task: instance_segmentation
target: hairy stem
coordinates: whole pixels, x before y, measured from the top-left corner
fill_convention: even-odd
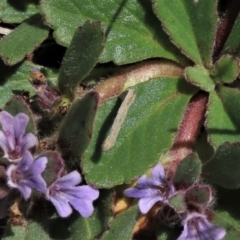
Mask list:
[[[217,30],[216,37],[215,45],[213,55],[213,60],[216,61],[219,57],[220,54],[229,35],[231,31],[237,17],[240,10],[240,1],[238,0],[230,0],[227,7],[227,10],[222,19],[219,25]]]
[[[192,152],[192,148],[198,134],[199,130],[203,123],[207,105],[208,97],[207,93],[203,92],[199,92],[194,96],[193,96],[188,105],[185,112],[178,131],[175,138],[173,145],[170,151],[170,155],[172,160],[168,166],[168,178],[172,178],[175,172],[177,167],[181,160],[187,156]]]

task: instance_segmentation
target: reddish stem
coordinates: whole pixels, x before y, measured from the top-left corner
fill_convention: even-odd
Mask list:
[[[175,172],[178,165],[181,161],[184,158],[192,152],[192,148],[199,131],[199,130],[203,123],[208,101],[208,94],[204,92],[199,92],[194,96],[193,96],[188,105],[185,112],[178,131],[176,136],[172,147],[170,151],[170,155],[172,160],[169,164],[168,169],[168,176],[171,180]]]
[[[214,46],[213,58],[215,62],[219,56],[220,52],[221,52],[226,41],[231,31],[237,17],[240,10],[240,1],[238,0],[230,0],[228,4],[226,13],[224,15],[218,27],[216,35],[215,48]]]

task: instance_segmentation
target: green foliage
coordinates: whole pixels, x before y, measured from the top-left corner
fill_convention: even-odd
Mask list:
[[[26,61],[18,64],[12,67],[6,66],[1,60],[0,63],[0,70],[1,74],[0,85],[0,96],[1,94],[0,103],[0,107],[2,108],[5,104],[13,95],[15,93],[23,93],[27,91],[29,92],[31,97],[34,93],[34,90],[30,83],[29,84],[30,70],[33,68],[37,68],[44,72],[44,73],[47,77],[49,82],[50,81],[53,85],[57,80],[57,76],[56,72],[51,69],[41,66],[36,65],[32,63]]]
[[[239,173],[240,161],[240,146],[236,144],[225,143],[221,145],[220,145],[216,151],[214,157],[203,165],[203,176],[209,181],[223,187],[230,189],[235,189],[240,187],[240,177]]]
[[[143,0],[135,0],[129,1],[123,0],[111,1],[107,0],[94,2],[89,0],[85,1],[83,5],[81,1],[71,2],[71,1],[66,4],[65,0],[43,0],[40,9],[45,18],[47,23],[55,30],[54,35],[58,43],[68,46],[77,27],[82,24],[87,20],[98,20],[102,22],[105,29],[106,42],[105,47],[100,59],[101,62],[106,62],[113,61],[119,64],[124,64],[134,62],[153,57],[162,57],[178,61],[181,61],[185,59],[175,47],[170,43],[166,34],[161,28],[161,24],[154,15],[151,8],[151,2]]]
[[[208,111],[205,125],[209,134],[208,137],[211,144],[216,147],[222,144],[227,141],[230,142],[236,142],[240,141],[240,138],[238,132],[239,126],[239,122],[236,122],[236,118],[238,118],[238,112],[235,116],[233,120],[232,115],[227,113],[230,112],[237,111],[233,104],[237,104],[239,100],[238,94],[231,95],[233,94],[231,93],[238,90],[232,90],[225,87],[222,87],[218,96],[214,91],[209,95]],[[231,101],[227,103],[222,100],[227,98],[227,97],[231,99],[236,101]],[[226,108],[225,105],[226,104]]]
[[[7,66],[8,65],[13,65],[19,62],[28,54],[29,54],[47,38],[49,30],[49,28],[42,23],[41,16],[37,14],[33,16],[24,22],[20,25],[12,32],[8,35],[4,37],[0,44],[0,55]]]
[[[173,41],[181,50],[187,56],[198,65],[203,65],[206,67],[210,67],[212,63],[212,51],[214,43],[215,33],[217,25],[217,18],[216,11],[217,1],[202,1],[176,0],[172,1],[170,5],[168,0],[154,0],[154,11],[161,21],[164,28],[168,33]]]
[[[73,215],[66,219],[62,219],[56,216],[51,219],[49,229],[51,238],[54,239],[78,240],[80,239],[89,240],[96,239],[107,229],[108,225],[112,220],[112,214],[111,210],[112,206],[113,192],[112,190],[101,190],[99,199],[94,204],[95,209],[93,214],[88,218],[82,218],[78,213],[74,213]]]
[[[83,27],[78,28],[75,33],[69,47],[66,52],[59,74],[58,86],[61,93],[73,100],[76,88],[79,84],[90,72],[94,67],[98,61],[99,56],[102,52],[104,39],[102,27],[100,22],[92,22],[88,21],[84,23]]]
[[[223,52],[226,53],[233,53],[239,56],[239,48],[240,44],[239,40],[240,40],[239,36],[240,26],[240,14],[238,14],[237,18],[232,29],[232,30],[229,35],[227,40],[224,45]]]
[[[93,127],[93,123],[97,108],[98,100],[98,93],[88,93],[84,98],[76,100],[71,107],[67,115],[63,121],[60,130],[58,139],[58,143],[63,154],[68,159],[67,163],[69,167],[79,158],[80,158],[84,151],[87,147],[92,137]]]
[[[198,157],[194,154],[191,154],[186,157],[186,158],[182,160],[177,169],[173,180],[175,184],[178,184],[190,186],[191,185],[198,181],[201,171],[201,162]]]
[[[185,68],[185,76],[188,82],[189,82],[205,91],[210,92],[214,90],[215,86],[214,82],[213,81],[209,75],[209,72],[205,69],[202,67],[198,65],[194,66],[196,67],[189,67]]]
[[[160,79],[155,79],[139,84],[132,88],[136,94],[135,100],[128,111],[126,118],[117,137],[117,142],[109,151],[103,152],[102,145],[107,136],[120,104],[119,98],[114,98],[110,99],[102,106],[98,108],[94,122],[93,133],[91,141],[83,156],[83,171],[88,182],[97,186],[107,188],[127,182],[143,174],[146,169],[157,163],[159,158],[165,151],[171,147],[175,132],[179,125],[182,115],[191,95],[196,89],[192,87],[181,78],[164,78]],[[149,93],[146,99],[144,93]]]
[[[1,8],[0,15],[0,19],[2,22],[9,23],[20,23],[31,16],[37,13],[38,13],[37,4],[38,4],[38,0],[25,0],[17,1],[1,0],[0,3],[0,10]]]
[[[135,226],[138,214],[138,206],[136,205],[129,208],[129,209],[124,212],[119,214],[110,224],[110,229],[105,232],[101,238],[103,240],[110,240],[114,239],[119,240],[125,239],[123,240],[131,240],[132,238],[132,234],[134,226]]]
[[[187,208],[185,201],[185,193],[181,191],[179,191],[169,199],[169,203],[176,211],[180,212],[184,212]]]
[[[31,118],[26,131],[35,134],[39,141],[39,146],[32,152],[34,159],[45,155],[48,160],[46,170],[41,174],[48,185],[71,170],[78,170],[81,174],[81,184],[101,188],[99,198],[93,202],[95,212],[88,218],[83,218],[74,209],[72,215],[65,219],[58,216],[44,194],[34,190],[28,202],[22,199],[18,190],[12,192],[7,175],[15,173],[6,171],[10,164],[18,165],[5,159],[0,159],[0,195],[8,193],[5,201],[11,207],[4,239],[79,240],[128,240],[132,239],[133,230],[137,223],[139,237],[145,240],[144,231],[150,231],[158,239],[164,240],[178,239],[182,230],[181,225],[189,213],[196,211],[206,215],[209,221],[225,228],[227,232],[225,240],[239,239],[240,233],[239,217],[240,159],[240,115],[239,52],[239,40],[240,17],[236,18],[234,26],[230,26],[234,19],[228,19],[232,10],[224,1],[184,0],[172,0],[170,4],[168,0],[104,0],[100,1],[48,0],[1,0],[0,5],[1,34],[0,51],[0,107],[14,115],[24,112]],[[151,168],[159,162],[164,166],[167,179],[172,182],[176,191],[168,200],[170,207],[162,204],[159,200],[150,211],[139,219],[139,208],[132,199],[123,196],[124,189],[134,186],[139,177],[150,172]],[[69,189],[62,189],[61,196],[75,208],[68,195],[74,199],[75,189],[72,185]],[[217,188],[215,192],[211,185],[205,185],[204,181],[232,190]],[[0,132],[1,148],[8,133]],[[30,75],[31,70],[39,74],[33,80]],[[13,31],[5,36],[3,27]],[[34,109],[34,98],[39,104],[39,109]],[[58,193],[58,185],[55,189],[51,189],[51,194]],[[43,111],[51,108],[56,99],[55,110]],[[0,217],[7,211],[2,205]],[[58,66],[59,70],[52,70],[49,66]],[[165,193],[164,184],[159,188]],[[135,95],[129,101],[129,93]],[[12,212],[16,203],[19,208]],[[91,83],[100,84],[94,88]],[[115,66],[140,62],[125,66]],[[27,56],[28,61],[21,61]],[[173,229],[162,224],[169,224]],[[22,220],[16,224],[15,219]],[[219,22],[219,16],[224,19]]]
[[[237,77],[239,74],[239,61],[235,58],[231,56],[227,55],[223,55],[219,60],[214,66],[214,67],[211,72],[211,76],[213,80],[216,84],[223,83],[230,83],[234,81]]]

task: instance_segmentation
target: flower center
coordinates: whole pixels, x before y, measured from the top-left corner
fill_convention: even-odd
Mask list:
[[[19,171],[15,169],[16,170],[12,170],[11,174],[11,178],[12,182],[18,184],[21,180],[22,182],[23,176],[23,174]]]
[[[61,188],[57,185],[56,184],[52,185],[49,189],[49,195],[54,196],[58,194],[60,189]]]
[[[17,148],[13,150],[8,152],[9,158],[9,159],[14,160],[20,159],[21,157],[21,153],[19,147],[15,147]]]

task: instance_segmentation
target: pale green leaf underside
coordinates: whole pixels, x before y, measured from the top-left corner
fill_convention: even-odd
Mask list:
[[[99,107],[95,118],[95,122],[92,139],[84,155],[82,164],[86,179],[88,182],[98,186],[107,188],[127,182],[141,175],[150,167],[157,163],[161,155],[165,150],[170,148],[187,103],[196,89],[190,86],[184,79],[172,78],[153,79],[152,80],[139,84],[132,88],[136,93],[136,97],[127,114],[120,131],[115,144],[108,152],[102,152],[101,147],[108,134],[109,129],[111,126],[118,110],[121,100],[117,98],[110,99],[103,106]]]
[[[20,23],[28,18],[33,15],[37,13],[38,13],[37,5],[39,1],[37,0],[25,0],[17,1],[1,0],[0,3],[0,10],[1,8],[0,15],[0,19],[2,22],[9,23]]]
[[[212,60],[212,53],[215,34],[217,23],[217,18],[216,9],[217,1],[198,1],[196,2],[192,0],[172,0],[170,5],[169,0],[153,0],[154,6],[154,10],[156,14],[162,22],[163,26],[166,30],[175,44],[192,60],[197,64],[202,65],[206,67],[211,66]]]
[[[48,27],[43,25],[41,15],[35,15],[20,25],[12,32],[8,35],[4,37],[0,44],[0,55],[5,63],[8,65],[13,65],[21,61],[25,56],[33,51],[36,47],[42,43],[45,38],[47,38],[49,32]]]
[[[34,93],[35,93],[29,81],[30,75],[30,71],[32,68],[36,68],[42,70],[46,75],[48,79],[48,81],[52,82],[53,84],[56,83],[57,78],[57,74],[55,73],[50,69],[43,67],[38,66],[26,61],[22,63],[16,65],[12,67],[6,66],[1,60],[0,63],[0,71],[1,75],[0,88],[0,108],[3,108],[6,102],[10,100],[16,90],[18,92],[24,91],[28,91],[31,97]]]
[[[104,50],[101,56],[101,62],[113,61],[119,64],[130,63],[153,57],[162,57],[178,61],[183,60],[183,57],[173,44],[171,44],[167,36],[161,28],[161,24],[153,14],[150,1],[140,0],[120,0],[108,1],[110,0],[94,1],[89,0],[83,1],[78,1],[54,0],[42,0],[40,8],[48,24],[55,30],[54,34],[58,43],[67,46],[69,45],[75,30],[78,26],[83,24],[87,20],[98,20],[102,22],[105,29],[106,41]]]

